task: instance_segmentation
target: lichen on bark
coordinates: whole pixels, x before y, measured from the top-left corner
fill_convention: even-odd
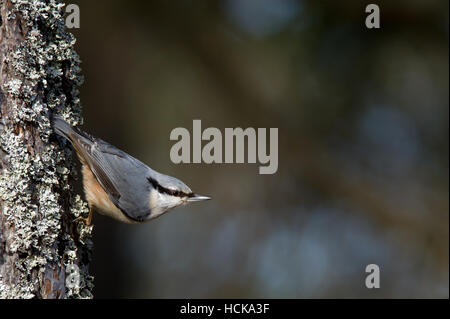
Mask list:
[[[92,298],[93,277],[89,275],[88,269],[92,248],[92,228],[73,221],[77,217],[87,214],[87,205],[73,190],[71,184],[76,177],[72,152],[64,140],[55,137],[52,133],[50,118],[53,112],[61,114],[74,126],[82,122],[78,87],[81,85],[80,60],[74,49],[75,38],[64,29],[64,3],[56,0],[0,0],[0,198],[0,298]]]

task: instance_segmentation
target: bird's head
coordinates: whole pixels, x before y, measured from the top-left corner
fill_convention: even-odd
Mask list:
[[[212,199],[210,197],[196,194],[192,192],[192,191],[188,186],[178,179],[173,177],[161,174],[158,174],[147,178],[150,184],[151,184],[149,205],[151,210],[151,214],[148,218],[154,218],[163,214],[171,209],[188,203]]]

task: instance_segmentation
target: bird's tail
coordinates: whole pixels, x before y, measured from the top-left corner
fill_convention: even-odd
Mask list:
[[[59,135],[69,140],[72,140],[72,136],[71,136],[74,132],[74,130],[72,126],[64,120],[61,116],[57,115],[53,115],[51,121],[52,126],[55,132]]]
[[[86,152],[86,148],[89,148],[92,144],[92,137],[86,133],[77,128],[72,126],[64,120],[61,116],[57,115],[53,115],[51,119],[51,124],[56,134],[60,135],[70,142],[78,155],[83,164],[90,161],[90,155]]]
[[[57,134],[65,138],[72,144],[74,148],[77,152],[82,158],[86,158],[85,149],[90,147],[93,143],[94,138],[88,134],[77,128],[72,126],[67,122],[59,115],[53,115],[51,119],[51,124],[56,134]]]

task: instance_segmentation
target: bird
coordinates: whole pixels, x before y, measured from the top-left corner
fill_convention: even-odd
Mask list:
[[[142,162],[123,151],[99,138],[94,137],[78,128],[71,125],[60,116],[55,114],[51,118],[51,123],[55,133],[69,141],[75,150],[82,165],[83,187],[85,195],[89,208],[89,214],[87,218],[80,217],[86,225],[92,225],[92,216],[94,211],[125,223],[134,224],[141,224],[160,216],[174,208],[189,203],[207,200],[211,197],[196,194],[184,183],[178,179],[155,171]]]

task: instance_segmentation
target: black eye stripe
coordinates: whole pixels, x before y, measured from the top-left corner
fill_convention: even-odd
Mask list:
[[[164,193],[172,196],[179,197],[192,197],[195,195],[192,193],[188,194],[181,191],[176,190],[172,190],[164,187],[160,185],[157,181],[150,177],[147,177],[147,179],[153,187],[153,188],[157,189],[160,193]]]

